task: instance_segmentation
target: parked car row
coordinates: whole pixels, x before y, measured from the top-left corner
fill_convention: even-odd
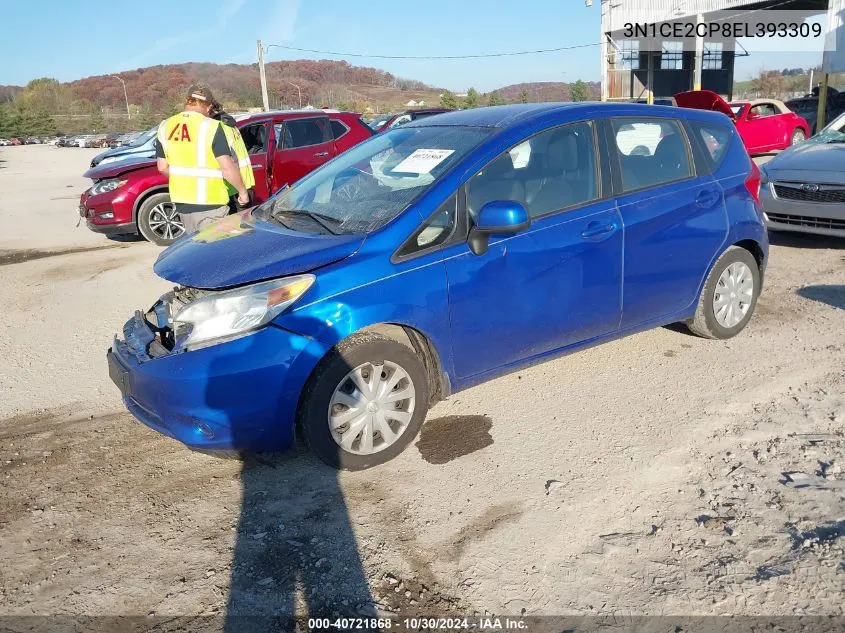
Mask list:
[[[36,137],[13,137],[8,139],[0,138],[0,146],[14,146],[40,144],[50,144],[55,145],[58,140],[58,137]]]
[[[115,133],[108,134],[87,134],[61,137],[57,145],[63,147],[105,148],[112,148],[120,145],[120,138],[125,135]]]
[[[81,195],[78,211],[92,231],[108,234],[135,234],[160,245],[169,245],[183,234],[184,229],[168,193],[168,180],[158,172],[154,155],[155,127],[140,135],[133,145],[112,149],[94,158],[91,168],[83,175],[92,180],[92,186]],[[297,110],[238,115],[234,117],[250,155],[256,182],[254,196],[257,203],[263,202],[280,189],[295,182],[335,156],[374,134],[357,113],[322,110]]]

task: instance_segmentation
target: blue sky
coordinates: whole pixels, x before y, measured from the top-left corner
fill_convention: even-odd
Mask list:
[[[48,76],[64,81],[151,65],[195,61],[247,63],[256,59],[256,39],[312,49],[402,55],[451,55],[524,50],[599,42],[599,0],[587,9],[582,0],[415,0],[372,0],[362,3],[334,0],[149,0],[131,3],[100,0],[0,0],[0,9],[5,25],[0,43],[0,84],[24,84],[35,77]],[[598,46],[555,53],[504,58],[430,61],[347,58],[351,64],[381,67],[395,74],[461,92],[470,86],[485,91],[517,82],[595,80],[599,78]],[[754,75],[762,68],[803,67],[820,63],[821,53],[764,53],[739,60],[736,75],[740,79]],[[336,58],[271,48],[266,59]]]

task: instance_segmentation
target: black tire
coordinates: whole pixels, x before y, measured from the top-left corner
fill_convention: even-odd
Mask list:
[[[428,376],[425,367],[412,349],[390,338],[374,333],[359,333],[351,336],[334,347],[320,362],[309,379],[301,397],[297,414],[297,424],[310,449],[323,461],[332,467],[347,470],[363,470],[386,462],[398,455],[415,439],[427,414],[429,402]],[[379,451],[364,455],[345,450],[333,438],[329,425],[329,405],[336,389],[351,370],[369,362],[381,364],[386,361],[397,364],[408,374],[415,390],[414,405],[410,420],[401,435],[391,444]]]
[[[168,193],[156,193],[145,199],[138,209],[137,218],[137,224],[139,233],[147,240],[160,246],[168,246],[185,233],[183,229],[175,233],[175,228],[170,228],[174,235],[171,237],[167,237],[167,231],[161,235],[161,228],[158,233],[151,225],[151,215],[155,209],[161,205],[170,205],[170,198]],[[179,219],[178,214],[172,216],[177,220]]]
[[[790,145],[794,145],[802,142],[806,140],[806,136],[802,128],[796,128],[793,132],[790,139]]]
[[[702,337],[712,339],[728,339],[738,334],[748,323],[754,311],[761,288],[761,280],[759,266],[753,255],[748,251],[740,247],[732,246],[717,260],[708,276],[699,299],[694,318],[687,322],[687,326],[695,334]],[[750,269],[753,281],[752,295],[746,312],[742,319],[735,325],[731,327],[725,327],[717,321],[713,304],[716,292],[716,287],[723,272],[732,264],[742,262]]]

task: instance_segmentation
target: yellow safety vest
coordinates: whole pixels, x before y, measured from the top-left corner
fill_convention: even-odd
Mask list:
[[[245,187],[248,189],[255,187],[255,181],[250,158],[240,132],[237,127],[231,127],[222,122],[221,124],[232,152],[233,159],[237,164]],[[238,192],[231,184],[226,182],[230,195],[234,195]]]
[[[174,203],[205,205],[224,205],[228,203],[229,195],[221,169],[212,149],[212,141],[220,123],[199,113],[186,111],[175,115],[162,122],[158,129],[158,139],[164,151],[169,167],[169,191],[171,199]]]

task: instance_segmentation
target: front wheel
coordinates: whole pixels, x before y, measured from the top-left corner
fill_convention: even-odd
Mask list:
[[[427,372],[421,361],[409,347],[389,338],[374,333],[358,333],[341,342],[319,363],[303,392],[297,416],[298,424],[311,450],[326,463],[334,467],[349,470],[361,470],[385,463],[403,451],[415,438],[427,414],[429,398]]]
[[[716,262],[707,278],[699,300],[694,318],[686,324],[693,333],[706,338],[717,339],[726,339],[735,336],[747,325],[753,313],[761,288],[761,282],[759,266],[752,254],[743,248],[731,246]]]
[[[160,246],[168,246],[184,234],[184,226],[174,204],[171,201],[168,193],[158,193],[150,196],[142,203],[138,210],[137,219],[138,230],[145,239]]]
[[[806,135],[802,129],[797,128],[793,131],[790,142],[790,145],[795,145],[802,142],[806,139]]]

